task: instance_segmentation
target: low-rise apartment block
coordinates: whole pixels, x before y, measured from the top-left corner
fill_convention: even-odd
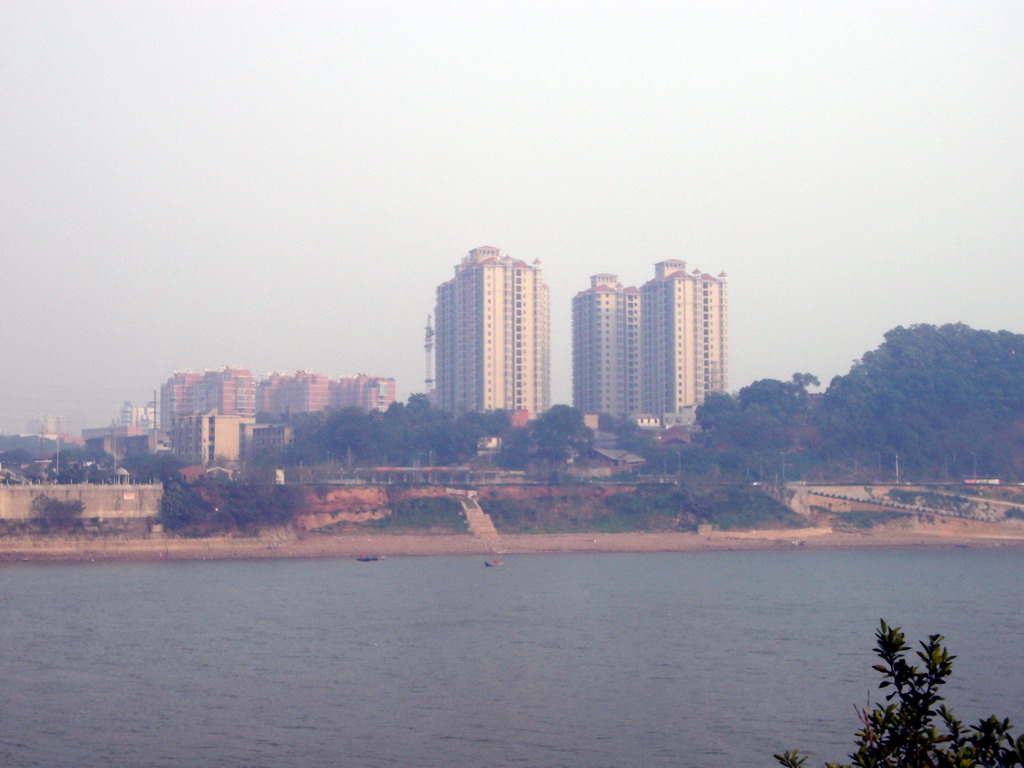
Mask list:
[[[253,425],[255,421],[254,417],[234,414],[220,414],[215,410],[176,416],[171,433],[172,452],[186,463],[207,466],[218,460],[237,462],[242,456],[242,430],[245,425]]]

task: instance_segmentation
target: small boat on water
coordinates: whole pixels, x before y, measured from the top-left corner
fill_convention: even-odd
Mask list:
[[[379,556],[367,555],[361,555],[356,558],[358,562],[371,562],[379,560],[383,558]]]
[[[500,567],[503,565],[497,557],[492,560],[486,561],[484,563],[486,567]]]

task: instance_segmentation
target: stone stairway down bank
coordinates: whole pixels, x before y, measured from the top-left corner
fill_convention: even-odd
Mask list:
[[[494,552],[500,539],[499,534],[490,516],[482,509],[477,501],[465,491],[454,491],[449,489],[448,494],[458,499],[465,515],[470,533],[488,544]]]

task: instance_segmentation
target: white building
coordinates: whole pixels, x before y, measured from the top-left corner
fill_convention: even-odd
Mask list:
[[[483,411],[499,409],[528,412],[531,417],[548,409],[550,398],[549,304],[548,289],[542,279],[539,260],[530,265],[501,254],[497,248],[485,246],[472,250],[455,268],[455,277],[437,287],[436,321],[436,399],[439,407],[450,412]]]
[[[613,274],[599,274],[591,277],[591,287],[573,297],[573,403],[576,408],[588,414],[608,414],[622,418],[640,411],[641,376],[640,342],[641,306],[639,291],[634,287],[624,287]]]
[[[668,426],[692,422],[694,410],[708,393],[725,391],[728,384],[727,286],[724,272],[716,278],[697,269],[687,273],[685,261],[667,260],[655,264],[655,277],[638,290],[621,286],[616,275],[605,273],[591,276],[591,286],[573,298],[573,402],[583,413],[604,413],[619,417],[646,417],[639,422]]]
[[[242,432],[244,427],[255,423],[254,417],[243,417],[236,414],[219,414],[215,409],[207,412],[196,412],[175,417],[171,433],[172,449],[175,455],[190,464],[208,466],[217,460],[236,462],[242,457]]]
[[[728,314],[726,274],[722,273],[714,277],[697,269],[687,273],[685,261],[667,260],[655,264],[656,277],[641,287],[642,317],[641,325],[642,375],[641,407],[644,412],[659,415],[680,413],[703,402],[707,393],[725,391],[728,383]]]

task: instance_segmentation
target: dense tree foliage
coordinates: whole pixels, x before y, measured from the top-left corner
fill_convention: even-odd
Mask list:
[[[520,440],[526,449],[527,461],[541,462],[553,471],[562,466],[568,461],[586,452],[592,443],[593,437],[592,430],[585,426],[582,413],[575,408],[565,405],[555,405],[530,423],[525,431],[526,441]]]
[[[53,479],[60,483],[92,483],[109,482],[113,475],[114,461],[113,456],[105,452],[101,449],[91,448],[87,446],[63,446],[59,453],[55,452],[51,457],[54,461],[53,470]]]
[[[942,635],[931,635],[927,642],[921,642],[916,655],[922,665],[916,666],[907,661],[906,652],[910,649],[901,630],[882,621],[876,635],[877,644],[874,650],[882,663],[872,667],[884,677],[878,688],[888,691],[884,702],[861,714],[862,728],[856,735],[856,750],[850,757],[850,764],[826,763],[827,768],[1009,768],[1024,765],[1024,735],[1013,738],[1010,721],[992,716],[966,728],[943,703],[941,689],[952,673],[953,656],[947,651]],[[800,768],[806,764],[806,758],[793,750],[774,756],[780,764],[789,768]]]
[[[694,452],[700,455],[700,462],[689,461],[691,466],[702,466],[728,477],[742,477],[749,480],[783,479],[790,468],[790,480],[801,475],[800,468],[809,462],[810,450],[818,443],[818,434],[814,425],[814,412],[808,387],[819,384],[817,378],[808,373],[795,373],[789,381],[762,379],[742,388],[737,395],[721,393],[710,394],[697,412],[697,420],[701,430]]]
[[[1018,476],[1024,466],[1024,335],[976,330],[961,324],[940,326],[920,325],[889,330],[881,347],[862,356],[847,375],[834,378],[825,396],[822,430],[827,432],[829,446],[839,455],[849,458],[857,453],[880,452],[887,456],[899,455],[905,472],[939,479],[951,471],[962,476],[972,472]]]
[[[412,395],[407,404],[395,403],[385,412],[366,412],[356,409],[296,415],[290,422],[295,428],[295,443],[282,458],[286,464],[310,464],[333,461],[349,466],[400,466],[457,465],[475,458],[481,438],[499,437],[503,447],[497,463],[508,469],[522,469],[531,463],[559,465],[589,449],[592,432],[583,425],[582,413],[568,406],[558,404],[523,428],[513,428],[508,412],[501,410],[483,413],[450,414],[432,407],[424,395]]]
[[[26,463],[31,460],[32,456],[28,451],[22,448],[16,448],[14,449],[4,450],[0,451],[0,466],[13,464],[16,465]]]
[[[771,379],[758,380],[740,390],[737,396],[712,393],[698,410],[698,418],[702,427],[707,433],[707,444],[731,447],[750,452],[767,452],[785,450],[799,444],[804,436],[801,432],[810,420],[807,386],[819,383],[813,375],[797,373],[787,382]]]
[[[628,421],[602,417],[602,431],[614,433],[618,446],[647,458],[646,472],[762,481],[808,479],[868,481],[895,479],[898,464],[901,480],[953,480],[974,475],[997,475],[1009,480],[1024,478],[1024,336],[1007,332],[979,331],[959,325],[920,325],[888,331],[878,349],[866,353],[846,375],[835,377],[824,394],[812,395],[809,390],[820,383],[811,373],[796,373],[788,380],[760,379],[732,394],[710,394],[697,412],[698,430],[691,445],[663,445]],[[414,395],[407,404],[395,404],[385,413],[350,411],[301,415],[293,420],[297,442],[286,458],[293,463],[335,461],[350,465],[458,464],[472,460],[480,437],[501,437],[502,450],[496,461],[502,468],[558,473],[572,457],[584,454],[593,441],[577,410],[557,405],[522,429],[512,428],[507,412],[452,415],[433,409],[423,395]]]
[[[126,457],[121,463],[122,467],[128,471],[134,481],[142,483],[158,482],[167,483],[177,479],[179,470],[185,466],[185,462],[170,452],[140,454]]]
[[[475,455],[479,439],[485,436],[503,436],[511,429],[507,412],[469,413],[454,416],[432,408],[424,395],[412,395],[407,404],[395,403],[385,412],[348,409],[295,415],[291,420],[296,436],[295,443],[285,456],[286,463],[316,463],[333,460],[348,465],[376,466],[450,465],[460,463]]]
[[[45,530],[67,530],[81,526],[81,519],[85,508],[83,502],[79,500],[62,501],[40,494],[34,498],[32,502],[33,522]]]
[[[234,531],[253,533],[262,528],[286,525],[292,521],[301,498],[301,489],[295,486],[216,483],[189,485],[178,482],[167,482],[165,486],[159,519],[166,529],[190,535],[204,535]]]
[[[45,456],[54,451],[57,444],[55,440],[38,436],[4,435],[0,435],[0,455],[9,451],[21,450],[31,457]],[[7,459],[13,462],[14,459]]]
[[[702,431],[697,449],[711,451],[713,464],[733,475],[738,471],[764,479],[789,477],[865,480],[893,480],[899,465],[901,480],[946,480],[978,475],[1017,479],[1024,475],[1024,335],[976,330],[959,324],[942,326],[920,325],[888,331],[880,348],[866,353],[845,376],[835,376],[823,396],[811,396],[806,389],[818,381],[810,374],[795,374],[790,381],[761,380],[741,389],[737,395],[711,394],[697,413]]]

